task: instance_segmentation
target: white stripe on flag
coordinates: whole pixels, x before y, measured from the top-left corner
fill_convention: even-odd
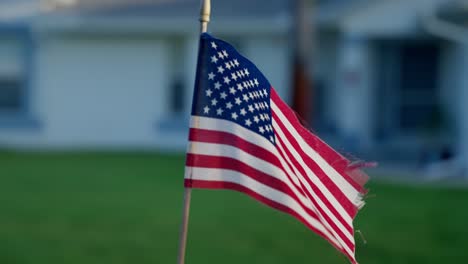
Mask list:
[[[245,187],[258,194],[275,202],[283,205],[291,209],[297,213],[312,226],[327,236],[326,237],[338,246],[342,244],[337,241],[334,236],[330,235],[329,233],[318,220],[309,216],[298,203],[295,199],[284,193],[258,182],[244,174],[230,170],[192,167],[187,167],[191,169],[192,174],[188,176],[189,170],[186,171],[186,178],[190,177],[194,180],[225,182],[231,182]]]
[[[333,222],[346,237],[354,244],[354,236],[350,233],[324,204],[305,180],[303,175],[294,173],[291,172],[286,162],[281,156],[276,148],[267,140],[259,135],[232,122],[222,120],[203,117],[197,117],[197,128],[215,131],[221,131],[238,136],[249,142],[265,149],[271,152],[279,159],[283,166],[292,177],[299,177],[306,187],[308,191],[321,208],[333,221]],[[190,142],[189,152],[196,154],[205,154],[215,156],[226,156],[225,149],[221,150],[217,150],[213,153],[209,154],[210,150],[206,149],[207,145],[199,145],[203,143],[193,142]],[[335,197],[330,194],[325,186],[317,179],[315,174],[312,175],[315,177],[309,177],[313,182],[324,194],[328,200],[332,200],[332,204],[341,208],[341,205],[336,201]],[[321,220],[327,225],[326,229],[332,232],[335,237],[350,255],[353,255],[351,250],[347,245],[325,219]],[[248,156],[236,158],[234,154],[233,157],[245,163],[253,156],[246,153]],[[348,214],[344,211],[344,218],[346,222],[351,221]],[[285,136],[278,127],[275,127],[276,134]],[[311,209],[320,215],[318,211],[313,206]],[[278,148],[280,142],[277,140]],[[289,150],[293,149],[290,145]],[[253,167],[257,168],[253,163]],[[286,142],[288,140],[282,139]],[[289,162],[294,167],[293,164]]]
[[[356,198],[360,196],[359,190],[357,190],[348,182],[326,161],[313,149],[306,143],[294,127],[284,115],[281,111],[276,105],[272,99],[271,101],[271,106],[272,110],[276,113],[280,120],[279,120],[287,129],[291,133],[303,150],[310,158],[316,162],[318,166],[322,169],[337,186],[340,186],[340,188],[351,203],[352,203],[358,207],[362,205],[360,201]]]
[[[297,191],[297,186],[300,186],[300,182],[296,187],[289,179],[282,169],[262,159],[256,157],[238,148],[232,146],[220,144],[212,143],[208,143],[192,141],[193,148],[188,153],[203,155],[215,156],[232,158],[238,160],[283,182],[289,187],[294,190],[296,195],[298,195],[306,206],[312,209],[313,204],[311,202],[308,198]],[[295,179],[298,181],[296,177],[292,177],[290,178]]]
[[[232,122],[221,119],[215,119],[207,117],[193,116],[192,115],[190,127],[223,132],[229,133],[237,136],[244,139],[246,141],[256,145],[260,146],[270,152],[275,152],[275,146],[268,140],[264,137],[245,128]]]
[[[311,187],[309,183],[305,179],[307,176],[312,182],[322,192],[325,197],[332,205],[349,226],[351,227],[352,220],[348,213],[344,209],[340,203],[336,199],[322,182],[318,178],[314,172],[306,165],[298,153],[294,149],[291,145],[281,129],[277,124],[275,120],[273,120],[273,126],[277,135],[281,138],[285,145],[284,147],[288,149],[288,150],[300,164],[303,169],[307,174],[306,176],[299,173],[298,174],[300,177],[302,182],[308,189],[309,193],[314,194],[314,192]],[[348,231],[321,200],[317,197],[314,197],[319,204],[319,205],[327,214],[337,225],[350,240],[354,239]],[[282,146],[278,140],[277,145],[284,150],[283,146]]]
[[[338,228],[346,237],[346,238],[350,240],[353,245],[354,243],[354,238],[349,232],[334,215],[322,201],[315,193],[307,182],[306,183],[303,176],[299,174],[302,180],[301,180],[306,187],[308,193],[312,195],[314,200],[318,203],[318,205],[327,215]],[[330,223],[324,218],[320,212],[317,212],[320,217],[321,215],[321,221],[325,224],[327,228],[338,240],[341,244],[348,252],[352,252],[350,248],[349,249],[347,245],[342,239],[333,227],[331,227]],[[279,141],[277,141],[278,146],[281,147]]]

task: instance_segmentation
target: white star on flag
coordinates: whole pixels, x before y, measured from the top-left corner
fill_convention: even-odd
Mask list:
[[[237,120],[238,116],[236,112],[233,112],[235,113],[231,113],[233,114],[231,115],[234,120]]]
[[[235,73],[231,73],[231,78],[235,81],[237,81],[238,78],[236,74]]]
[[[222,52],[218,52],[218,56],[220,59],[224,59],[225,58],[223,53]]]

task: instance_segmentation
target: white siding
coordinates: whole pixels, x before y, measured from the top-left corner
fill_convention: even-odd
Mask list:
[[[22,66],[23,60],[22,50],[24,45],[19,40],[12,37],[0,37],[0,77],[8,77],[15,76],[21,73]]]
[[[458,94],[457,85],[459,77],[457,76],[463,75],[463,70],[458,69],[457,62],[460,58],[456,48],[457,45],[452,43],[447,43],[442,46],[440,60],[440,69],[439,94],[444,111],[445,112],[441,113],[448,116],[443,116],[449,118],[448,122],[449,128],[448,126],[449,131],[443,131],[443,135],[448,136],[453,140],[454,133],[457,128],[456,122],[452,122],[455,120],[457,113],[457,104],[453,103],[458,100]]]
[[[353,144],[358,144],[362,147],[367,148],[371,146],[374,115],[375,88],[375,73],[374,71],[375,65],[372,46],[368,40],[359,36],[345,36],[342,41],[338,52],[339,56],[339,64],[336,77],[337,86],[336,95],[337,100],[335,105],[338,109],[336,118],[339,132],[347,141]]]
[[[369,1],[369,4],[353,10],[348,14],[342,17],[339,23],[342,31],[363,34],[383,36],[392,36],[406,34],[411,34],[418,30],[417,26],[421,19],[421,14],[431,14],[441,4],[447,1],[445,0],[383,0],[379,1]]]
[[[173,36],[153,34],[107,35],[71,33],[39,33],[37,52],[32,74],[31,101],[31,112],[41,125],[39,129],[5,128],[0,129],[0,146],[57,149],[157,149],[184,150],[187,140],[187,127],[195,77],[198,46],[198,36],[194,34]],[[289,98],[289,56],[286,40],[270,36],[263,35],[259,37],[249,38],[242,45],[246,56],[255,62],[287,102]],[[171,112],[170,89],[175,70],[185,79],[186,91],[184,97],[185,111],[179,114]]]
[[[468,115],[468,75],[466,74],[468,71],[468,45],[458,44],[456,50],[456,58],[455,65],[453,70],[460,74],[457,75],[457,91],[455,95],[457,98],[456,103],[458,106],[457,116],[458,130],[458,136],[459,142],[458,144],[460,156],[460,164],[466,171],[468,168]]]
[[[336,82],[338,62],[337,63],[338,57],[337,53],[338,49],[338,38],[337,34],[328,34],[319,32],[321,33],[316,51],[313,55],[312,59],[314,74],[313,72],[312,80],[321,81],[323,86],[323,108],[321,113],[317,113],[323,120],[327,126],[335,127],[339,114],[338,109],[336,106],[336,98],[339,91]]]
[[[37,115],[42,126],[39,132],[21,134],[16,131],[0,132],[0,141],[8,145],[25,144],[50,147],[147,147],[157,144],[158,138],[156,124],[167,108],[166,92],[167,82],[166,68],[167,63],[165,42],[154,38],[139,38],[130,40],[125,38],[105,37],[76,36],[72,38],[65,37],[41,39],[37,57],[36,78],[34,85],[33,110]]]

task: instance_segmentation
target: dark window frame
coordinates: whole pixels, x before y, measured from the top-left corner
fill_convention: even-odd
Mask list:
[[[410,38],[394,39],[381,38],[376,40],[376,50],[379,62],[382,67],[379,67],[377,75],[377,83],[379,87],[377,99],[378,111],[381,115],[376,115],[377,118],[375,130],[377,139],[385,140],[396,135],[400,137],[416,136],[421,134],[432,128],[416,122],[411,121],[411,117],[407,116],[405,121],[402,115],[411,107],[415,109],[421,106],[434,112],[434,117],[438,118],[440,108],[441,106],[437,96],[440,88],[439,78],[441,73],[437,72],[435,77],[435,90],[430,89],[425,92],[430,95],[425,101],[416,103],[404,101],[409,99],[413,93],[425,93],[419,89],[414,89],[406,90],[402,89],[402,74],[403,52],[404,48],[421,46],[434,47],[437,51],[436,57],[441,55],[442,47],[440,42],[428,36],[414,36]],[[440,56],[436,60],[440,63]],[[413,116],[418,116],[415,111]]]
[[[22,48],[22,76],[19,77],[20,86],[21,86],[19,106],[15,109],[0,109],[0,129],[19,128],[31,128],[36,129],[40,127],[39,123],[33,115],[31,107],[32,78],[34,70],[34,56],[36,53],[36,46],[31,29],[28,24],[0,24],[0,35],[6,37],[11,37],[17,39],[22,45],[21,50]]]
[[[22,98],[24,88],[23,85],[23,81],[21,76],[4,76],[0,73],[0,112],[6,112],[8,111],[15,112],[21,109],[22,105]]]

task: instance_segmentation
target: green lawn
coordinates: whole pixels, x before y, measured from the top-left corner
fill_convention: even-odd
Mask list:
[[[147,153],[103,154],[26,154],[0,153],[0,264],[47,264],[78,263],[82,264],[155,263],[175,263],[182,203],[183,157]],[[368,199],[368,203],[355,220],[356,229],[362,230],[368,242],[365,246],[357,235],[357,256],[360,263],[398,264],[468,263],[468,189],[438,189],[430,187],[406,187],[372,182],[368,185],[376,197]],[[241,194],[228,191],[194,190],[193,195],[187,257],[187,263],[269,263],[314,263],[327,264],[348,262],[324,241],[304,227],[292,217],[266,207]]]

